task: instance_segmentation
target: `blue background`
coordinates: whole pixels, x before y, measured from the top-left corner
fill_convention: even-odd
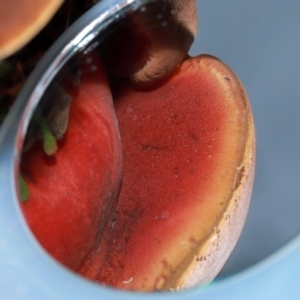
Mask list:
[[[229,261],[221,274],[236,271],[253,264],[276,250],[296,235],[300,229],[300,130],[300,1],[294,0],[281,1],[277,0],[215,0],[203,1],[197,0],[199,15],[199,28],[197,38],[191,50],[191,55],[202,53],[210,53],[220,58],[231,67],[243,82],[251,102],[256,125],[257,143],[257,161],[255,182],[251,206],[246,225],[241,238]]]

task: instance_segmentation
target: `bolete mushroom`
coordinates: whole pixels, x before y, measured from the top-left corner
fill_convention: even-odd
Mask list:
[[[1,60],[11,55],[20,49],[36,35],[48,22],[63,2],[63,0],[45,0],[41,1],[27,0],[0,0],[0,59]]]
[[[122,173],[122,157],[119,131],[113,107],[112,99],[106,76],[98,59],[90,57],[87,63],[84,59],[81,65],[84,70],[80,77],[80,85],[71,87],[67,85],[63,90],[60,86],[59,93],[65,93],[70,99],[71,105],[65,108],[69,110],[68,114],[68,128],[53,147],[53,139],[51,135],[54,127],[47,128],[47,110],[37,110],[31,124],[43,132],[41,140],[33,139],[34,143],[30,143],[29,149],[23,153],[21,164],[21,209],[32,232],[46,251],[62,264],[74,271],[78,271],[87,261],[94,258],[94,254],[97,253],[104,229],[108,222],[114,209],[119,192]],[[50,95],[45,97],[50,103],[55,102],[58,93],[50,89]]]
[[[175,290],[210,282],[217,275],[235,245],[243,226],[248,208],[253,183],[255,152],[255,142],[253,121],[247,96],[240,81],[226,65],[216,58],[206,55],[201,55],[186,60],[170,79],[150,89],[136,89],[127,82],[113,88],[116,113],[118,118],[123,150],[123,178],[120,196],[110,226],[106,231],[99,249],[98,258],[80,271],[81,274],[106,285],[122,289],[140,291]]]
[[[173,36],[164,43],[168,31],[161,30],[147,31],[149,23],[139,15],[145,13],[143,8],[129,19],[137,28],[138,37],[146,38],[146,47],[151,55],[139,56],[141,60],[130,60],[134,69],[125,68],[127,79],[111,80],[111,86],[122,144],[123,174],[120,186],[120,147],[114,152],[107,150],[109,146],[101,152],[94,152],[99,161],[94,163],[88,146],[81,154],[75,138],[72,145],[68,148],[71,141],[70,134],[75,129],[81,133],[79,124],[85,124],[83,119],[76,123],[71,123],[53,161],[46,161],[45,168],[56,167],[63,152],[68,150],[63,159],[68,162],[69,167],[59,174],[61,179],[71,180],[77,176],[76,184],[68,184],[83,211],[88,208],[89,212],[80,221],[94,219],[86,228],[96,225],[100,232],[92,231],[97,242],[87,249],[83,247],[84,239],[73,245],[72,232],[67,239],[59,236],[50,248],[46,245],[54,236],[42,234],[38,222],[32,226],[38,209],[45,216],[41,202],[30,212],[26,212],[26,205],[30,208],[30,200],[22,205],[29,224],[46,249],[61,262],[80,274],[101,284],[121,289],[139,291],[178,290],[209,282],[217,275],[233,248],[241,232],[247,213],[253,182],[255,158],[255,138],[253,120],[247,96],[241,83],[234,73],[221,61],[209,55],[202,55],[182,61],[193,38],[195,22],[187,22],[187,15],[175,10],[175,16],[166,14],[173,30],[176,24],[191,25],[186,44],[177,43]],[[83,191],[78,183],[78,178],[82,180],[96,168],[100,171],[107,162],[111,163],[103,172],[109,174],[107,183],[99,186],[111,195],[102,202],[102,193],[95,195],[94,187],[100,183],[94,180],[96,175],[91,177],[91,185],[85,182]],[[110,144],[112,138],[117,139],[116,124],[112,122],[114,115],[112,107],[108,107],[103,115],[99,112],[99,122],[109,117],[103,132],[107,133],[106,144]],[[107,58],[107,54],[116,57],[113,51],[104,51],[102,57],[107,70],[115,74],[122,71],[126,56],[121,58],[112,71],[116,60]],[[25,181],[36,184],[31,175],[41,169],[28,170],[34,165],[35,155],[26,160],[26,153],[23,159],[24,174]],[[83,80],[79,89],[80,98],[85,98],[85,105],[97,96],[94,89]],[[89,141],[83,132],[81,138],[94,149],[103,147],[98,140],[97,123],[91,131],[87,126],[87,133],[91,133]],[[78,114],[96,122],[87,112],[94,114],[95,103],[88,103],[89,108],[78,105],[78,96],[74,92],[75,108],[79,110]],[[57,252],[56,242],[71,251],[79,249],[79,257],[68,258],[67,250],[61,257]],[[179,1],[151,1],[150,5],[170,4],[176,8]],[[70,195],[62,189],[59,204],[63,203]],[[87,229],[82,230],[79,238],[91,236]],[[194,10],[194,1],[186,1],[191,5],[189,11]],[[104,83],[102,87],[109,94],[108,85]],[[86,86],[92,91],[92,97],[85,97],[89,92]],[[94,213],[102,209],[106,212],[99,215]],[[88,198],[80,203],[81,195]],[[45,158],[39,158],[41,163],[45,163]],[[107,49],[116,49],[109,44]],[[76,149],[73,156],[67,155]],[[62,214],[62,225],[65,220]]]

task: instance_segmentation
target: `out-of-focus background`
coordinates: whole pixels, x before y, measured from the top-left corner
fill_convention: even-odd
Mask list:
[[[230,66],[243,82],[251,102],[256,125],[257,143],[257,158],[256,175],[251,205],[245,228],[235,250],[220,275],[230,274],[243,269],[261,260],[277,250],[300,232],[300,1],[296,0],[225,0],[197,0],[199,15],[199,29],[197,38],[189,54],[208,53],[217,56]]]

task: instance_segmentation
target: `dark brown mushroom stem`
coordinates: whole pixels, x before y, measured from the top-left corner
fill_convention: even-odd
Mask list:
[[[106,43],[106,47],[103,52],[103,61],[109,73],[118,76],[129,77],[134,84],[138,86],[150,86],[167,77],[179,66],[186,57],[192,43],[196,34],[197,24],[196,6],[194,0],[186,0],[182,1],[174,0],[160,0],[152,2],[129,14],[129,16],[123,20],[121,25]],[[114,38],[118,35],[118,39]]]

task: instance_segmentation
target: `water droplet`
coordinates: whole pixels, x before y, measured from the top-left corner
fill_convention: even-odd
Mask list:
[[[98,69],[97,65],[92,65],[91,67],[91,71],[96,71]]]
[[[87,57],[86,59],[86,63],[90,64],[92,62],[92,58],[91,57]]]

